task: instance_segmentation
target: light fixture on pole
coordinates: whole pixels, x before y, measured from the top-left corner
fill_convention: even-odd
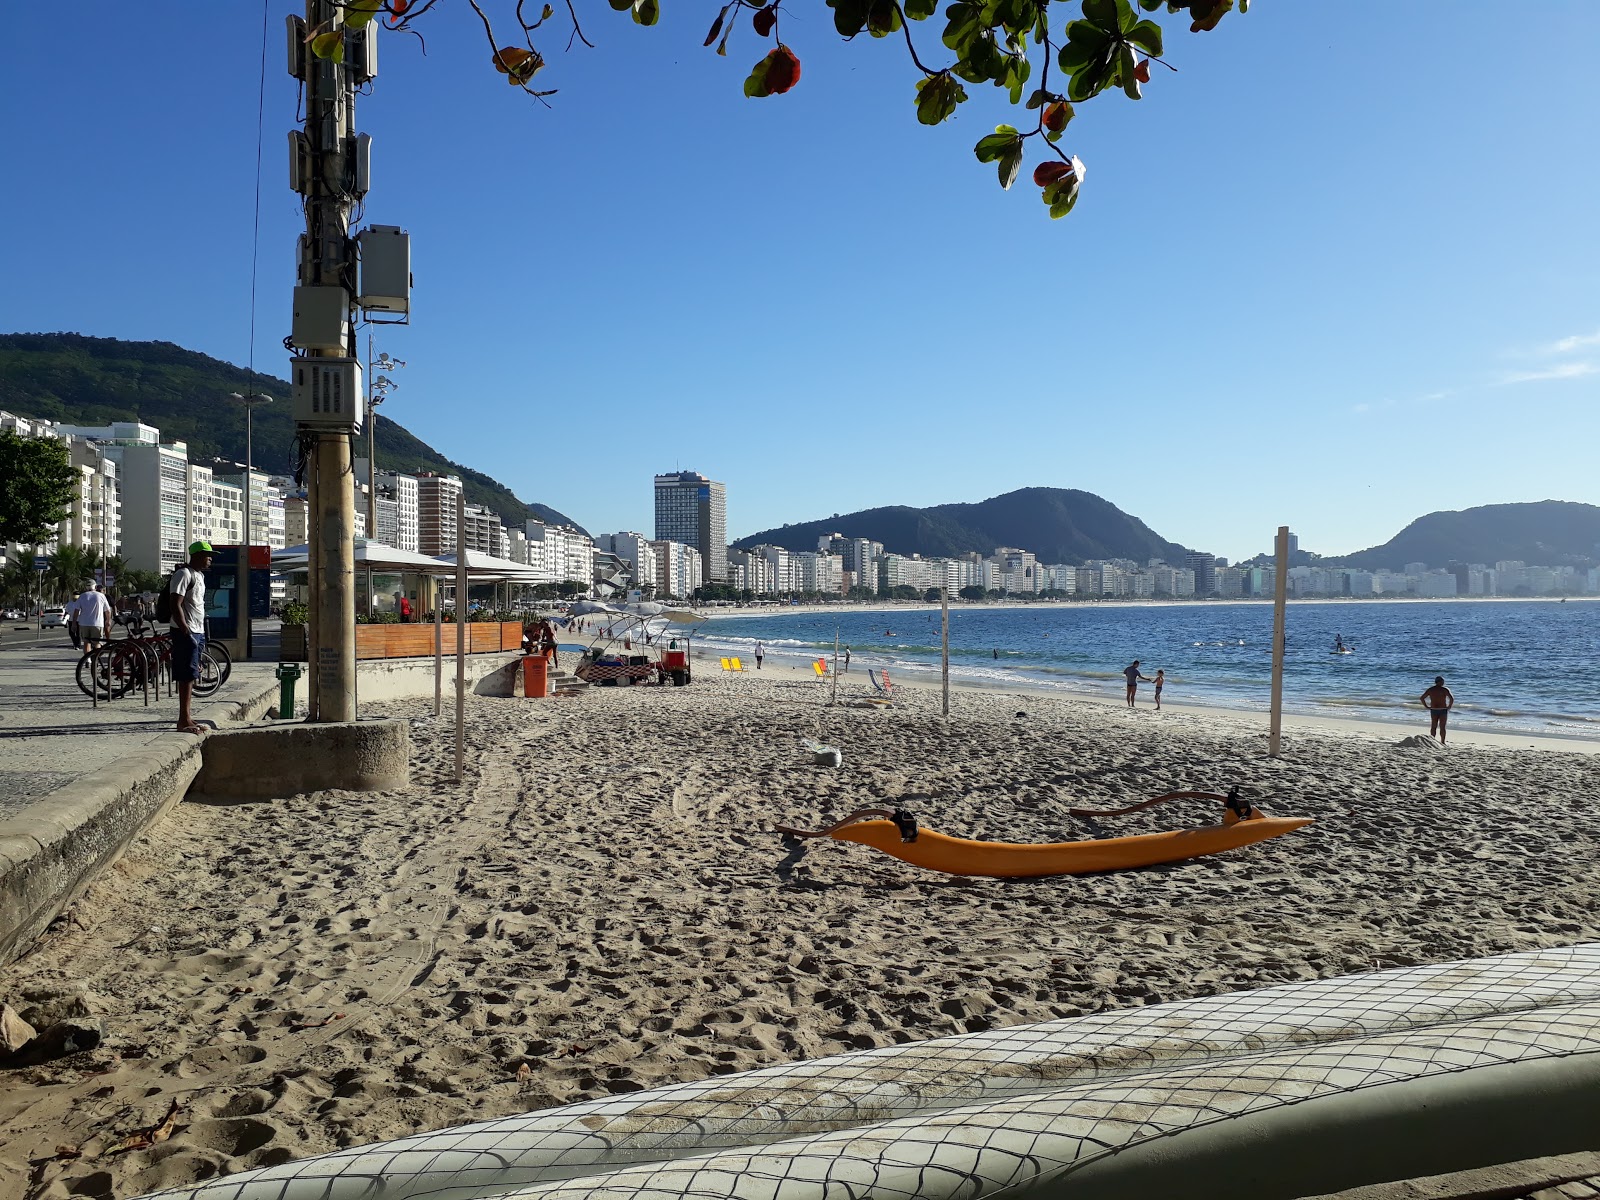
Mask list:
[[[388,392],[399,386],[386,376],[378,376],[375,371],[387,371],[405,367],[406,363],[382,352],[374,361],[372,336],[369,332],[368,341],[368,398],[366,415],[369,438],[368,471],[368,519],[367,534],[370,539],[377,540],[375,473],[375,441],[376,409],[384,400]]]
[[[251,610],[250,561],[253,538],[253,410],[259,405],[273,402],[273,397],[265,394],[251,394],[229,393],[229,399],[244,406],[246,413],[246,448],[247,456],[245,476],[244,531],[244,547],[236,595],[240,597],[243,648],[246,661],[253,655],[253,616]]]

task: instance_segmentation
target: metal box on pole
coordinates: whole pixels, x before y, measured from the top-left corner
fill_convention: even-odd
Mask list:
[[[357,235],[360,269],[360,288],[357,303],[363,310],[407,314],[412,280],[409,234],[396,226],[371,226]]]
[[[295,421],[305,425],[328,430],[359,431],[363,418],[362,372],[359,361],[352,358],[307,358],[291,359],[292,408]]]

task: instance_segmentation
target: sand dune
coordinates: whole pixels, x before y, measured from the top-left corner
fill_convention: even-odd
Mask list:
[[[689,689],[602,689],[550,703],[473,698],[468,781],[452,782],[450,729],[421,704],[388,706],[389,715],[413,716],[417,759],[411,787],[384,794],[319,793],[242,806],[184,805],[135,847],[26,958],[0,975],[0,1000],[40,1017],[77,1008],[104,1017],[109,1035],[100,1051],[7,1073],[0,1091],[0,1195],[128,1195],[407,1132],[837,1051],[1286,981],[1600,938],[1596,758],[1495,748],[1399,749],[1393,736],[1290,734],[1285,758],[1271,761],[1255,724],[989,691],[958,693],[947,724],[932,693],[907,690],[891,712],[824,704],[829,688],[781,671],[727,678],[702,672]],[[807,825],[867,804],[904,805],[942,832],[1027,842],[1145,831],[1213,820],[1203,804],[1093,823],[1064,813],[1069,805],[1113,805],[1179,787],[1225,790],[1235,784],[1270,813],[1316,817],[1308,829],[1230,855],[1121,875],[1019,882],[934,876],[852,844],[783,842],[772,823]],[[156,1126],[179,1103],[170,1139],[119,1151],[127,1136]],[[841,768],[811,766],[807,737],[843,748]]]

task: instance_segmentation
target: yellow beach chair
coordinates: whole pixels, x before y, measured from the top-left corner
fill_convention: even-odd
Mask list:
[[[739,656],[735,656],[730,659],[731,665],[731,670],[735,672],[745,672],[745,668]]]
[[[827,662],[823,657],[813,661],[812,666],[816,676],[819,679],[825,678],[829,675]]]

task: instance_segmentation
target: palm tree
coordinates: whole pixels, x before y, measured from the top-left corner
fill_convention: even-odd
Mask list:
[[[18,604],[29,607],[37,589],[38,577],[32,567],[31,558],[12,558],[0,572],[0,601],[10,604]]]
[[[82,591],[85,583],[93,578],[95,572],[101,565],[101,556],[95,548],[63,544],[50,557],[50,566],[46,574],[46,585],[57,600],[64,600],[77,595]]]

